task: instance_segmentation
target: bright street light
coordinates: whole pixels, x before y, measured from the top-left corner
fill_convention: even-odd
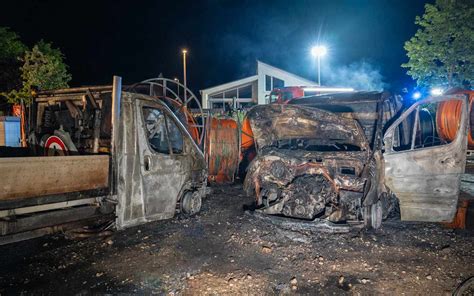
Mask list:
[[[325,46],[319,45],[317,46],[313,46],[311,50],[311,53],[313,57],[317,58],[318,72],[318,85],[321,86],[320,59],[327,54],[327,49]]]
[[[311,50],[311,53],[313,57],[321,57],[326,55],[327,53],[327,48],[325,46],[321,46],[321,45],[319,46],[313,46]]]

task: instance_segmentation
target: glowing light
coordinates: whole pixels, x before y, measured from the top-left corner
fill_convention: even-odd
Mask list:
[[[412,94],[412,98],[416,100],[420,99],[422,95],[419,91],[417,91]]]
[[[187,49],[183,49],[182,52],[184,54],[188,53],[187,52]]]
[[[443,94],[443,90],[440,88],[434,88],[432,89],[431,89],[430,93],[432,94],[430,95],[437,96],[441,95]]]
[[[321,57],[326,55],[327,53],[327,48],[324,46],[321,45],[317,46],[313,46],[311,50],[311,53],[313,57]]]
[[[335,88],[319,87],[321,88],[316,87],[312,88],[311,87],[307,88],[304,88],[304,91],[315,92],[352,92],[355,90],[352,88]]]

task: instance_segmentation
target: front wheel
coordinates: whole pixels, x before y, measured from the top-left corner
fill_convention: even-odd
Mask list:
[[[198,191],[193,192],[189,191],[184,194],[184,195],[181,202],[181,208],[183,213],[187,216],[192,216],[198,213],[201,209],[202,201],[201,196]]]

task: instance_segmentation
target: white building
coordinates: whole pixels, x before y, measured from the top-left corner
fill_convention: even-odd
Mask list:
[[[317,83],[259,61],[257,61],[257,74],[252,76],[205,89],[201,90],[202,104],[204,109],[223,108],[225,103],[233,104],[235,108],[246,107],[253,103],[264,104],[268,103],[268,96],[272,89],[287,86],[307,86],[316,85]]]

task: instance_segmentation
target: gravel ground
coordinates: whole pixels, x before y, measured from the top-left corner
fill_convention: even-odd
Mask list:
[[[344,294],[449,295],[460,282],[474,274],[474,242],[472,230],[449,230],[437,224],[420,223],[386,222],[381,230],[374,232],[355,227],[348,233],[340,234],[299,232],[284,229],[244,213],[243,206],[253,201],[244,195],[240,185],[213,187],[213,193],[204,201],[202,213],[192,218],[177,217],[171,220],[154,222],[115,233],[107,237],[96,237],[79,241],[67,240],[61,235],[42,238],[0,247],[0,294],[121,294],[240,295],[306,294],[340,295]]]

